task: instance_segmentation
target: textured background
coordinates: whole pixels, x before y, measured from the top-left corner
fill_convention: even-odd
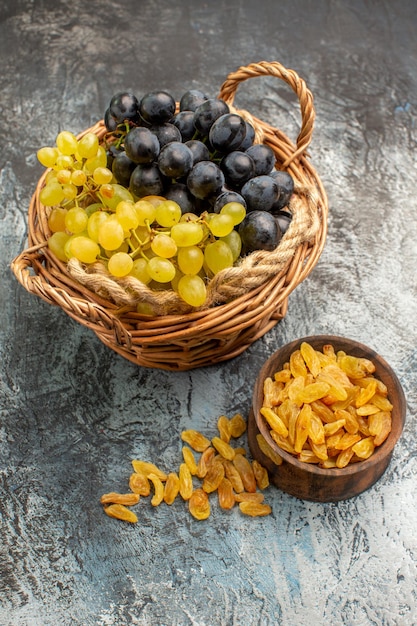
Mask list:
[[[137,625],[156,626],[287,626],[335,624],[354,626],[410,626],[417,623],[417,484],[416,477],[417,299],[416,282],[417,9],[414,0],[256,0],[202,1],[136,0],[2,0],[0,8],[0,238],[1,244],[0,317],[0,624],[4,626]],[[61,128],[78,132],[101,118],[112,94],[125,89],[141,94],[154,88],[165,88],[178,98],[187,88],[200,88],[214,95],[229,72],[257,60],[277,60],[299,72],[314,93],[317,118],[310,155],[328,191],[330,210],[328,243],[316,268],[290,297],[288,317],[240,357],[221,365],[182,374],[137,368],[108,349],[88,330],[23,290],[10,272],[9,263],[25,246],[27,205],[41,171],[35,150],[52,143]],[[407,423],[388,470],[373,488],[353,500],[332,504],[307,503],[270,488],[265,496],[274,511],[270,517],[252,520],[214,507],[210,521],[200,524],[190,517],[181,501],[154,509],[145,501],[138,506],[140,524],[132,527],[107,518],[98,502],[104,491],[125,490],[132,457],[156,460],[167,470],[179,466],[181,429],[192,427],[214,436],[217,416],[241,411],[247,416],[252,389],[260,365],[275,348],[295,338],[316,333],[340,334],[358,339],[379,351],[397,371],[408,400]],[[286,87],[269,79],[257,79],[239,87],[239,105],[296,137],[300,111]]]

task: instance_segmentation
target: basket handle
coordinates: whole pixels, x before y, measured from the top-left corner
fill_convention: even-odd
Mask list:
[[[113,332],[118,344],[130,347],[131,343],[131,335],[124,327],[120,320],[112,313],[99,305],[80,298],[73,297],[63,288],[56,287],[47,282],[38,272],[44,257],[40,251],[46,244],[38,244],[25,250],[12,261],[10,267],[18,281],[28,292],[36,295],[48,303],[60,306],[71,317],[79,321],[88,318],[91,322],[88,326],[98,334],[103,327]],[[30,269],[34,270],[35,274],[30,273]]]
[[[237,71],[230,73],[220,89],[219,98],[224,100],[228,105],[233,105],[234,99],[238,85],[248,79],[263,76],[271,76],[281,79],[291,87],[297,96],[300,104],[301,112],[301,129],[296,141],[296,150],[289,160],[287,160],[286,165],[304,153],[311,141],[315,117],[315,111],[313,103],[313,96],[311,92],[307,87],[305,81],[299,77],[297,73],[293,70],[287,69],[278,62],[268,62],[262,61],[258,63],[254,63],[240,67]]]

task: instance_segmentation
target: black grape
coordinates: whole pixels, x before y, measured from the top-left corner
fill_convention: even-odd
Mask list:
[[[270,213],[261,210],[249,212],[239,226],[238,231],[242,241],[242,250],[243,254],[248,254],[256,250],[263,250],[272,251],[277,247],[282,235],[278,224],[275,218]]]
[[[161,151],[158,158],[158,166],[162,173],[166,176],[174,179],[181,178],[188,175],[193,165],[193,156],[191,151],[184,143],[177,141],[173,141],[164,146]]]
[[[219,194],[225,182],[224,175],[219,166],[211,161],[201,161],[194,165],[189,174],[187,180],[187,185],[190,191],[196,198],[203,199],[209,199]]]
[[[175,112],[176,104],[172,95],[164,91],[155,91],[147,94],[142,98],[139,104],[139,111],[144,120],[151,124],[167,122],[172,118]]]
[[[247,203],[247,210],[249,211],[260,210],[269,211],[272,207],[277,197],[278,189],[278,185],[271,176],[264,175],[255,177],[245,183],[241,190],[241,194],[245,199]]]
[[[149,129],[142,127],[135,127],[128,132],[125,138],[124,145],[126,153],[130,159],[136,163],[151,163],[157,158],[160,150],[160,146],[157,137]]]

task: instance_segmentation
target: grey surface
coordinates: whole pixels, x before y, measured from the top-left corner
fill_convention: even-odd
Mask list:
[[[99,625],[298,626],[302,625],[407,626],[417,623],[416,576],[417,547],[416,478],[417,295],[416,290],[417,246],[416,153],[417,131],[417,9],[414,1],[306,0],[155,1],[3,0],[0,7],[1,88],[0,93],[0,234],[1,240],[0,325],[0,622],[1,626]],[[112,93],[128,88],[139,94],[157,87],[169,90],[178,98],[187,88],[202,88],[214,96],[228,72],[256,60],[277,60],[300,73],[315,95],[317,118],[310,155],[328,191],[330,207],[329,234],[325,250],[314,272],[291,295],[286,319],[239,357],[222,365],[181,374],[138,368],[107,349],[91,332],[21,288],[10,272],[9,263],[25,246],[27,205],[41,171],[35,157],[38,147],[52,143],[61,128],[78,132],[101,118]],[[299,501],[271,487],[265,496],[274,511],[269,518],[245,519],[237,511],[223,512],[213,503],[212,517],[202,524],[192,519],[181,502],[153,509],[147,501],[138,506],[140,524],[131,527],[105,517],[98,500],[104,491],[125,490],[132,457],[154,460],[167,470],[180,464],[180,430],[192,427],[214,436],[217,416],[241,410],[246,417],[258,368],[277,346],[300,336],[329,332],[355,338],[379,351],[396,370],[408,399],[407,425],[386,473],[373,488],[352,500],[326,505]],[[239,105],[296,137],[299,121],[298,107],[286,89],[271,79],[257,79],[239,87]]]

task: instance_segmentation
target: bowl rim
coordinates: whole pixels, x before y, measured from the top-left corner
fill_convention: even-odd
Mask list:
[[[271,448],[286,462],[303,471],[319,476],[353,476],[361,473],[372,467],[388,457],[392,452],[403,431],[406,414],[406,398],[400,382],[395,372],[386,360],[370,347],[353,339],[341,336],[327,335],[312,335],[296,339],[282,346],[268,357],[260,369],[255,383],[252,404],[252,410],[257,427]],[[391,379],[391,389],[395,389],[396,397],[393,403],[392,393],[387,393],[394,407],[392,413],[394,427],[387,438],[374,452],[368,459],[352,463],[343,468],[322,468],[315,464],[301,461],[288,452],[282,449],[272,438],[269,433],[270,429],[265,419],[260,413],[258,409],[260,397],[263,396],[263,382],[270,373],[271,367],[276,361],[278,356],[284,352],[289,354],[300,346],[303,341],[312,344],[323,343],[336,343],[338,342],[350,344],[355,356],[362,356],[373,361],[378,372],[378,378],[382,379],[378,370],[382,370],[385,384]]]

